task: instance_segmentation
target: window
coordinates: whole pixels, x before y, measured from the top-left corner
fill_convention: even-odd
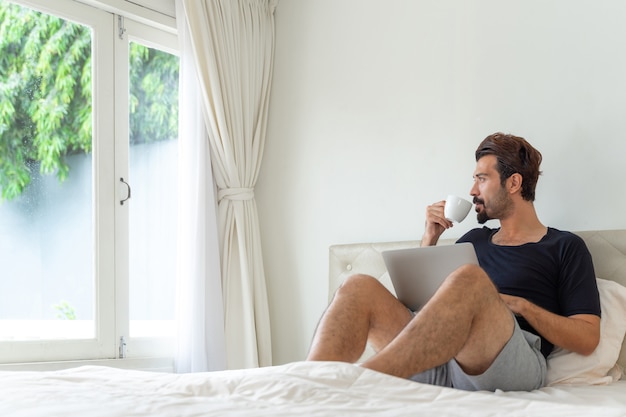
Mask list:
[[[178,62],[175,35],[72,1],[29,0],[28,5],[0,0],[0,193],[0,361],[6,363],[168,355],[172,355],[174,330],[174,293],[176,249],[177,117]]]
[[[116,136],[116,148],[125,149],[125,156],[120,156],[117,168],[120,178],[128,178],[132,192],[130,201],[118,207],[125,221],[119,223],[118,236],[129,245],[118,246],[118,275],[124,282],[122,293],[117,292],[120,299],[128,299],[128,311],[123,316],[128,318],[117,324],[122,334],[129,336],[128,355],[165,354],[173,350],[175,301],[176,248],[177,174],[178,92],[178,58],[174,54],[177,40],[170,35],[127,19],[122,22],[126,41],[118,42],[116,53],[117,73],[130,75],[124,81],[116,84],[116,95],[128,98],[127,105],[116,106],[116,117],[127,122],[120,124]],[[121,199],[127,195],[128,187],[120,182]]]

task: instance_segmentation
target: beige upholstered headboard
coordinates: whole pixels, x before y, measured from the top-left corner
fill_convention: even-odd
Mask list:
[[[404,241],[400,242],[362,243],[334,245],[330,247],[329,272],[329,300],[343,280],[354,273],[363,273],[376,277],[388,288],[393,291],[390,280],[380,253],[387,250],[415,247],[419,246],[420,241]],[[600,278],[615,281],[626,287],[626,230],[604,230],[602,231],[583,231],[575,233],[584,239],[592,255],[596,274]],[[626,369],[626,340],[624,340],[618,363]],[[439,244],[454,244],[454,239],[441,240]]]

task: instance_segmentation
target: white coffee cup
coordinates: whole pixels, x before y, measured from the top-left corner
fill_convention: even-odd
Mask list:
[[[465,219],[469,212],[472,206],[471,202],[460,197],[453,195],[448,195],[445,202],[444,211],[444,215],[447,220],[459,223]]]

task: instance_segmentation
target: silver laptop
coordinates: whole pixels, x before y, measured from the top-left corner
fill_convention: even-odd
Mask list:
[[[436,291],[447,276],[459,267],[465,264],[479,264],[473,245],[467,242],[451,245],[433,246],[386,251],[381,252],[398,299],[410,309],[416,311],[423,307]]]

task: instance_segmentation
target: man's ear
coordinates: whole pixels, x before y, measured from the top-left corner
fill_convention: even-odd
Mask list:
[[[523,178],[520,173],[513,173],[507,180],[507,191],[511,194],[513,194],[519,191],[521,191],[522,186]]]

